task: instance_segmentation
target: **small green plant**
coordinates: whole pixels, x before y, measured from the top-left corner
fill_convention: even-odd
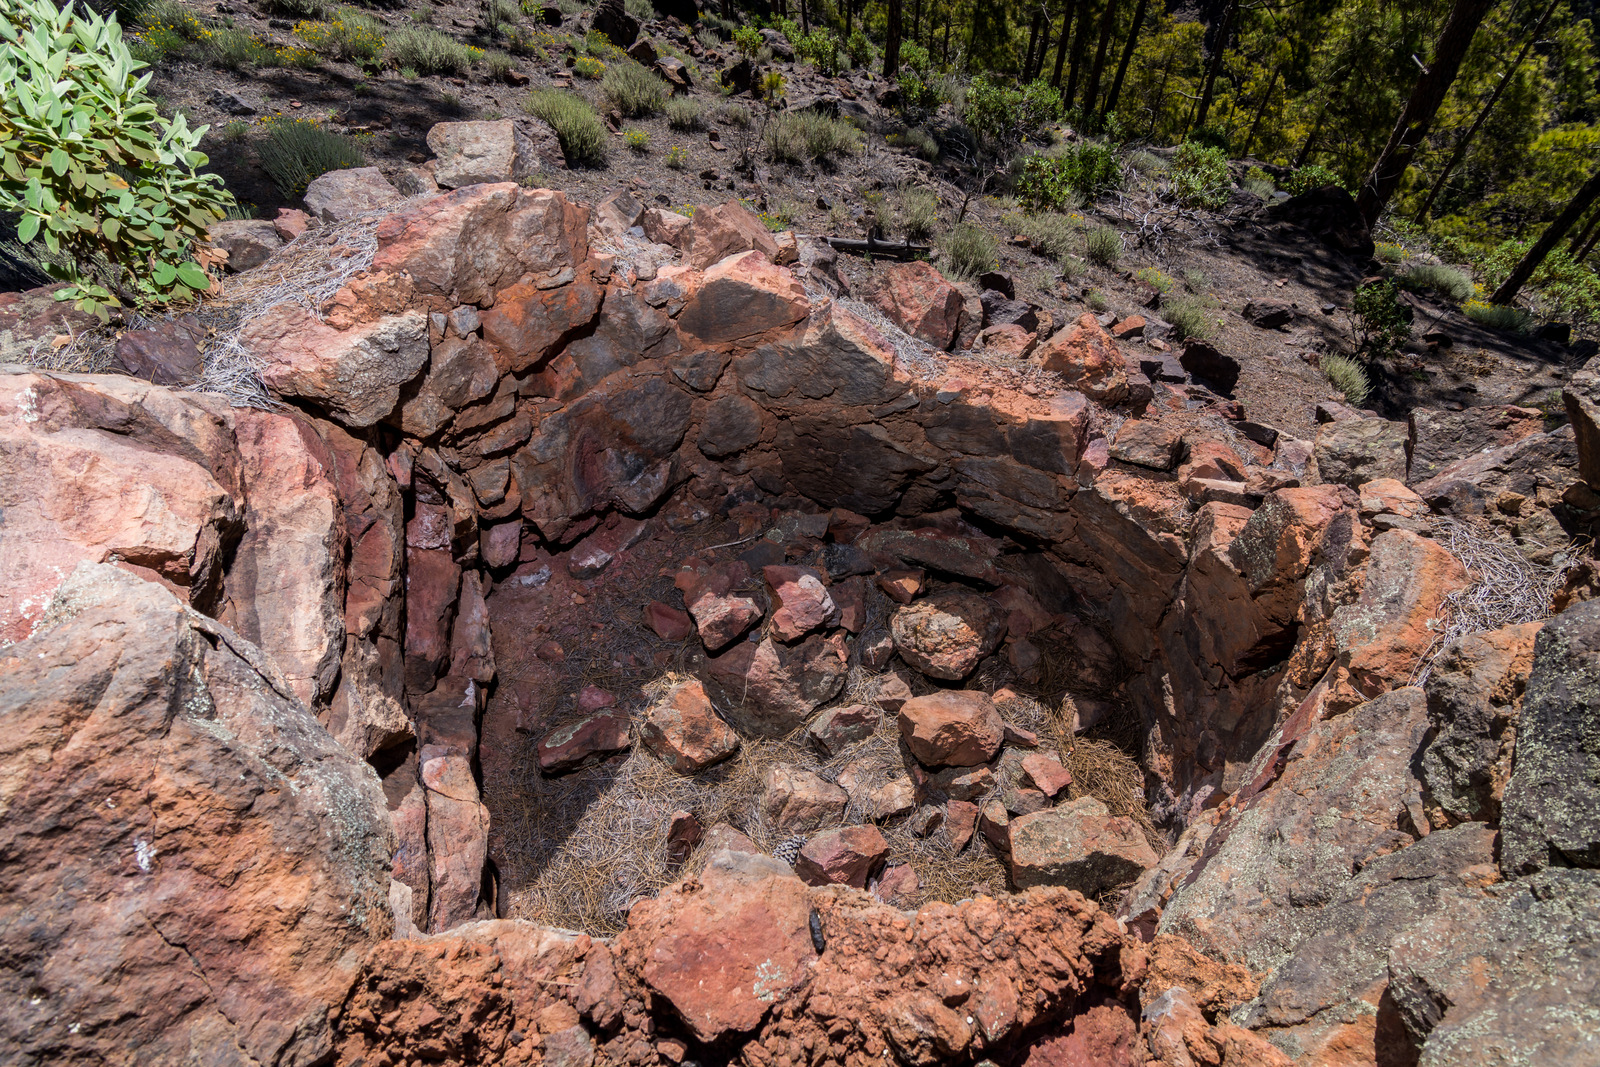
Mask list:
[[[313,50],[331,59],[350,62],[367,69],[377,69],[385,44],[381,26],[373,18],[352,8],[342,7],[327,21],[303,21],[295,25],[294,33]]]
[[[269,0],[265,7],[268,14],[299,20],[322,20],[331,12],[332,6],[324,0]]]
[[[1089,228],[1085,236],[1085,255],[1092,262],[1105,267],[1113,267],[1119,262],[1123,249],[1120,232],[1111,227],[1098,225]]]
[[[1285,187],[1292,195],[1299,195],[1329,185],[1344,187],[1344,183],[1334,171],[1320,164],[1312,164],[1296,169],[1286,182]]]
[[[940,150],[938,141],[925,128],[913,127],[903,132],[886,135],[885,140],[889,145],[910,150],[920,158],[931,162],[939,158]]]
[[[1464,301],[1473,295],[1474,290],[1471,278],[1461,270],[1438,264],[1417,264],[1399,278],[1399,285],[1406,289],[1417,292],[1427,291],[1436,293],[1454,302]]]
[[[1186,296],[1170,301],[1162,300],[1162,316],[1171,324],[1174,339],[1180,341],[1190,339],[1204,339],[1214,334],[1216,325],[1212,309],[1204,299],[1192,296]]]
[[[1182,273],[1184,287],[1189,292],[1198,294],[1203,292],[1208,287],[1208,280],[1204,272],[1194,268],[1187,268]]]
[[[516,69],[516,62],[513,57],[503,52],[490,51],[485,54],[484,64],[485,71],[493,81],[504,81],[509,74]]]
[[[209,289],[213,281],[191,253],[212,222],[222,218],[234,201],[217,176],[197,172],[210,161],[196,149],[207,128],[190,129],[181,114],[163,120],[146,94],[150,75],[140,75],[117,22],[86,8],[59,9],[47,0],[6,0],[0,31],[0,210],[17,214],[16,235],[21,246],[43,243],[46,270],[67,284],[56,296],[106,320],[111,307],[183,301]]]
[[[981,75],[973,79],[967,91],[962,114],[962,121],[995,151],[1004,153],[1039,137],[1047,125],[1060,119],[1062,110],[1059,90],[1040,79],[1019,90]]]
[[[1110,147],[1098,142],[1084,142],[1061,151],[1031,156],[1025,160],[1017,186],[1019,198],[1030,207],[1072,211],[1121,183],[1121,170]]]
[[[1404,261],[1405,255],[1405,249],[1401,245],[1383,242],[1376,242],[1374,256],[1381,262],[1392,264],[1398,264]]]
[[[733,126],[740,129],[747,129],[754,123],[753,115],[750,109],[744,105],[733,103],[723,103],[716,108],[715,117],[718,122]]]
[[[810,110],[778,114],[766,127],[766,143],[769,153],[776,162],[798,163],[808,159],[819,162],[829,161],[833,156],[854,154],[861,148],[862,140],[860,132],[848,123]]]
[[[952,274],[959,278],[970,278],[993,268],[997,261],[997,246],[995,240],[979,226],[969,223],[962,223],[952,228],[944,237],[940,244]]]
[[[518,25],[522,13],[515,0],[481,0],[480,7],[479,30],[488,37],[499,37]]]
[[[1093,311],[1097,313],[1102,313],[1107,309],[1108,305],[1107,301],[1103,294],[1097,289],[1092,289],[1087,292],[1084,299],[1087,306]]]
[[[1398,289],[1393,281],[1377,280],[1360,286],[1356,289],[1352,305],[1356,323],[1358,348],[1373,358],[1391,355],[1410,337],[1410,324],[1398,298]]]
[[[1481,300],[1473,299],[1463,304],[1462,309],[1467,318],[1479,324],[1498,331],[1519,334],[1526,333],[1531,328],[1532,318],[1527,311],[1509,306],[1495,305]]]
[[[754,58],[763,46],[763,40],[760,33],[755,27],[748,25],[742,25],[733,31],[733,43],[738,51],[747,58]]]
[[[931,235],[938,221],[938,198],[932,191],[918,188],[908,188],[898,196],[898,218],[901,231],[908,241],[923,241]]]
[[[228,143],[237,143],[242,141],[247,137],[250,127],[250,123],[236,119],[228,122],[221,132],[222,139]]]
[[[825,28],[818,27],[795,42],[795,50],[798,57],[812,63],[822,73],[829,76],[835,76],[840,72],[842,65],[842,49],[840,40],[832,31]]]
[[[576,77],[587,80],[594,80],[599,79],[608,71],[605,63],[591,56],[581,56],[576,58],[571,69]]]
[[[1158,177],[1167,173],[1170,168],[1167,161],[1148,151],[1140,150],[1128,154],[1127,163],[1134,170],[1145,177]]]
[[[627,148],[637,154],[643,155],[649,152],[651,140],[650,135],[647,131],[635,128],[631,128],[624,132],[623,137],[624,143]]]
[[[852,66],[859,69],[871,66],[876,59],[877,51],[870,39],[858,26],[853,30],[844,44],[845,51]],[[907,54],[910,46],[903,43],[901,51],[902,65],[908,62]]]
[[[263,123],[268,135],[257,147],[262,166],[285,200],[300,196],[312,180],[333,170],[361,167],[368,163],[364,152],[351,138],[326,130],[314,119],[297,118],[293,119],[276,119]]]
[[[1133,271],[1133,277],[1148,286],[1159,294],[1166,294],[1172,291],[1177,284],[1175,279],[1156,268],[1146,267]]]
[[[1172,193],[1182,202],[1191,206],[1217,209],[1227,202],[1229,177],[1226,156],[1221,148],[1206,145],[1190,140],[1180,146],[1174,155],[1170,176]]]
[[[435,9],[430,5],[425,4],[409,12],[410,18],[416,23],[424,25],[430,25],[434,22],[436,15]]]
[[[664,80],[637,62],[626,60],[614,64],[606,71],[601,81],[602,91],[608,103],[626,118],[647,118],[663,110],[671,89]]]
[[[676,97],[667,101],[665,107],[669,128],[681,131],[693,131],[701,129],[703,125],[700,104],[689,97]]]
[[[525,105],[527,111],[546,122],[556,134],[567,163],[573,166],[604,167],[608,157],[605,127],[591,105],[573,93],[548,89],[532,92]]]
[[[669,169],[682,170],[688,165],[689,157],[687,150],[681,146],[672,146],[668,151],[664,159],[664,163]]]
[[[1039,213],[1016,213],[1006,215],[1003,220],[1013,234],[1025,237],[1033,251],[1059,262],[1067,259],[1070,252],[1081,247],[1083,224],[1080,217],[1052,212]]]
[[[399,29],[389,36],[387,43],[387,54],[394,66],[425,74],[464,75],[483,53],[478,49],[465,46],[439,31],[420,26],[406,26]]]
[[[1341,355],[1326,355],[1320,358],[1320,368],[1328,380],[1345,398],[1351,406],[1359,408],[1366,402],[1370,394],[1370,381],[1365,369],[1357,360]]]
[[[624,7],[626,12],[641,23],[654,20],[657,16],[653,4],[648,0],[626,0]]]

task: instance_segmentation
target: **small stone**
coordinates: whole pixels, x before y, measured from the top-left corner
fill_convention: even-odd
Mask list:
[[[895,907],[908,907],[915,902],[920,889],[920,881],[914,869],[908,865],[902,864],[886,869],[872,890],[874,896],[883,903]]]
[[[702,837],[702,827],[698,819],[690,812],[681,810],[674,813],[670,821],[667,839],[667,852],[669,860],[676,865],[686,861]]]
[[[1040,885],[1063,885],[1091,897],[1132,880],[1159,860],[1132,819],[1111,816],[1103,804],[1092,797],[1085,797],[1056,808],[1016,817],[1009,826],[1010,866],[1013,883],[1019,889]]]
[[[914,811],[907,825],[915,837],[923,838],[929,837],[945,823],[946,811],[943,805],[923,804]]]
[[[912,812],[916,805],[916,790],[909,777],[902,776],[887,783],[872,791],[870,802],[873,820],[879,822]]]
[[[892,713],[898,712],[913,695],[908,683],[899,673],[889,672],[876,679],[873,688],[873,698],[883,710]]]
[[[837,616],[837,608],[822,581],[821,575],[810,567],[768,566],[763,568],[763,575],[771,591],[774,607],[771,619],[772,632],[782,641],[794,641],[823,626]]]
[[[641,735],[648,748],[679,773],[694,773],[731,756],[740,747],[737,735],[717,714],[699,681],[691,680],[680,685],[651,707],[641,728]]]
[[[693,622],[687,613],[659,601],[651,601],[645,608],[646,623],[661,639],[669,641],[682,641],[688,638],[695,630]]]
[[[872,670],[880,670],[887,665],[894,653],[894,646],[890,635],[881,631],[862,638],[858,645],[858,649],[862,664]]]
[[[989,600],[976,594],[958,590],[946,590],[896,610],[890,628],[896,649],[907,662],[926,675],[949,681],[959,681],[971,674],[981,660],[995,650],[1006,628],[1006,621]]]
[[[1123,422],[1110,448],[1111,459],[1159,471],[1171,470],[1175,464],[1181,435],[1177,428],[1166,423],[1148,419],[1130,419]]]
[[[1038,735],[1032,731],[1007,723],[1004,727],[1004,741],[1008,744],[1030,749],[1037,748],[1039,743]]]
[[[960,766],[967,767],[985,763],[994,757],[1003,740],[1003,724],[988,696],[980,692],[965,690],[945,690],[926,696],[913,698],[903,705],[899,713],[900,731],[918,762],[930,767]]]
[[[580,691],[577,702],[580,711],[587,713],[595,712],[607,707],[614,706],[617,702],[616,696],[604,689],[593,685],[587,685]]]
[[[1055,797],[1072,783],[1072,776],[1059,761],[1046,755],[1035,753],[1024,757],[1021,762],[1022,770],[1027,776],[1046,796]]]
[[[995,787],[995,776],[987,766],[952,768],[934,773],[928,777],[927,785],[930,790],[956,800],[970,801],[986,795]]]
[[[783,834],[810,833],[840,821],[849,803],[849,795],[845,790],[800,767],[787,764],[777,764],[766,769],[763,778],[764,790],[761,805],[762,814],[773,829]]]
[[[825,832],[814,837],[802,847],[795,863],[795,871],[806,884],[818,886],[841,884],[864,889],[870,875],[886,858],[889,850],[887,842],[874,826],[852,826]]]
[[[591,716],[555,730],[543,738],[538,745],[538,760],[541,771],[548,775],[562,774],[577,768],[594,758],[606,756],[625,750],[630,746],[628,716],[614,713],[606,713]]]
[[[925,572],[921,569],[896,568],[888,570],[878,576],[877,583],[884,593],[898,604],[910,604],[925,585]]]
[[[810,742],[824,758],[833,758],[851,744],[871,736],[879,726],[881,715],[878,710],[864,705],[850,705],[826,710],[811,723],[806,732]]]
[[[953,848],[958,852],[965,848],[975,834],[980,810],[977,804],[966,801],[952,799],[946,803],[946,819],[945,824],[946,834]]]

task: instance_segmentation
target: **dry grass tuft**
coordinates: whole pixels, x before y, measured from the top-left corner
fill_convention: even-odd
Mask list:
[[[1151,821],[1145,796],[1144,773],[1136,761],[1124,750],[1110,741],[1080,736],[1065,754],[1064,762],[1073,778],[1069,798],[1093,797],[1103,803],[1112,815],[1128,817],[1139,825],[1151,847],[1159,854],[1165,851],[1169,843]]]

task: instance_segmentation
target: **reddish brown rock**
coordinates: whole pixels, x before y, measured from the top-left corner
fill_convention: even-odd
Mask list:
[[[833,698],[843,687],[848,669],[848,650],[838,634],[828,639],[815,633],[796,646],[786,646],[767,639],[757,642],[741,641],[730,650],[705,662],[706,677],[720,692],[727,715],[743,734],[765,737],[783,737],[803,724],[815,709]]]
[[[899,710],[899,724],[902,736],[918,761],[929,767],[968,767],[984,763],[993,758],[1002,743],[1003,724],[988,696],[977,690],[945,690],[907,701]]]
[[[779,250],[772,234],[756,215],[735,199],[717,206],[696,208],[691,219],[686,221],[687,231],[685,243],[689,264],[695,270],[705,271],[729,256],[754,250],[776,263]],[[664,219],[669,229],[672,223]]]
[[[664,640],[673,641],[683,641],[695,632],[694,623],[687,613],[658,601],[651,601],[645,607],[645,619],[651,630]]]
[[[1027,776],[1046,796],[1055,797],[1072,783],[1072,776],[1056,759],[1042,754],[1031,754],[1021,759],[1021,768]]]
[[[482,314],[483,337],[500,353],[506,364],[501,370],[517,373],[536,368],[558,352],[581,330],[593,322],[599,310],[604,291],[588,277],[581,277],[571,284],[551,289],[541,289],[530,283],[519,283],[502,290],[492,308]]]
[[[1045,1038],[1033,1045],[1021,1067],[1143,1067],[1148,1061],[1140,1040],[1137,1020],[1125,1005],[1113,1001],[1092,1006],[1073,1018],[1069,1032]]]
[[[1153,999],[1170,988],[1181,987],[1186,990],[1200,1009],[1206,1012],[1226,1012],[1255,998],[1259,991],[1259,984],[1245,967],[1211,960],[1183,938],[1169,934],[1158,934],[1149,946],[1149,967],[1142,986],[1146,999]]]
[[[1107,889],[1129,883],[1159,860],[1136,823],[1125,817],[1111,816],[1102,802],[1086,796],[1057,808],[1022,815],[1010,821],[1009,833],[1011,881],[1019,888],[1037,885],[1064,885],[1092,897]]]
[[[952,847],[958,852],[965,848],[976,832],[980,808],[972,802],[952,799],[947,802],[945,828]]]
[[[704,839],[708,851],[712,852],[725,849],[737,853],[760,854],[761,850],[748,836],[726,823],[717,823],[707,831]]]
[[[541,739],[537,748],[537,758],[541,771],[550,775],[561,774],[573,770],[598,757],[608,756],[627,749],[630,745],[629,720],[625,714],[604,713],[589,716],[558,728]]]
[[[905,678],[895,671],[883,675],[875,680],[872,690],[872,699],[885,711],[892,713],[898,712],[913,694]]]
[[[692,773],[721,761],[737,751],[739,744],[737,735],[717,714],[700,683],[692,679],[676,687],[651,707],[641,727],[641,735],[645,743],[658,757],[681,773]]]
[[[923,673],[939,679],[957,681],[966,678],[983,658],[994,651],[1005,631],[1005,621],[987,599],[971,593],[949,590],[932,595],[918,602],[898,609],[893,616],[891,629],[896,649],[905,661]]]
[[[900,604],[909,604],[923,588],[925,581],[925,573],[922,569],[893,568],[885,571],[877,577],[877,583],[880,589],[894,601]]]
[[[794,641],[836,619],[838,610],[818,572],[808,567],[782,566],[765,566],[763,576],[770,590],[773,606],[770,622],[774,634],[782,641]]]
[[[669,826],[667,837],[667,848],[669,859],[675,863],[684,863],[702,839],[703,829],[699,821],[691,812],[681,810],[673,813]]]
[[[771,263],[761,252],[751,251],[720,260],[689,288],[678,322],[680,330],[709,344],[737,343],[749,347],[765,335],[788,329],[809,315],[809,303],[803,288],[790,272]]]
[[[1128,396],[1128,381],[1123,359],[1114,341],[1091,314],[1083,314],[1074,327],[1060,331],[1037,350],[1035,356],[1045,370],[1059,374],[1069,387],[1077,389],[1092,399],[1111,404],[1119,403]]]
[[[703,572],[686,569],[679,572],[674,582],[684,594],[685,605],[697,624],[701,639],[708,652],[717,652],[739,637],[763,617],[761,606],[750,598],[731,595],[732,590],[743,587],[750,579],[750,570],[742,561],[719,563]]]
[[[0,875],[0,947],[9,962],[0,975],[8,1006],[0,1013],[0,1039],[13,1057],[52,1063],[126,1063],[131,1049],[151,1063],[184,1062],[197,1050],[224,1047],[257,1062],[308,1063],[327,1057],[332,1043],[329,1009],[353,983],[367,947],[390,935],[389,822],[382,790],[370,766],[335,743],[258,649],[157,586],[108,565],[84,564],[73,571],[37,635],[0,650],[0,704],[9,732],[0,767],[7,802],[0,847],[8,858]]]
[[[893,907],[903,908],[910,907],[917,899],[920,894],[920,880],[915,870],[909,864],[901,864],[886,869],[878,880],[872,887],[873,896],[883,903]]]
[[[853,743],[872,736],[881,721],[881,714],[877,709],[864,705],[847,705],[826,710],[807,727],[806,736],[824,758],[831,758]]]
[[[882,863],[888,854],[888,845],[877,828],[868,826],[853,826],[825,832],[813,838],[802,847],[795,864],[795,872],[808,884],[820,886],[838,884],[864,889],[869,877]]]
[[[879,822],[911,813],[915,808],[917,803],[917,791],[909,777],[900,776],[873,790],[869,796],[868,803],[872,819]]]
[[[804,884],[776,860],[721,852],[714,855],[700,879],[672,886],[655,898],[643,898],[630,910],[628,930],[618,938],[616,950],[629,970],[672,1006],[697,1040],[710,1041],[756,1029],[774,1005],[783,1003],[805,982],[816,957],[809,932],[810,906]]]
[[[402,388],[417,377],[429,360],[426,317],[421,311],[408,311],[338,330],[299,305],[285,304],[249,322],[240,337],[242,345],[265,363],[261,376],[270,391],[281,398],[310,400],[350,427],[371,426],[395,412]]]
[[[845,790],[799,767],[786,764],[776,764],[766,769],[763,775],[763,795],[761,801],[761,811],[768,825],[784,837],[798,833],[810,833],[839,822],[849,802],[849,797]]]
[[[1025,360],[1034,352],[1038,342],[1037,334],[1014,322],[988,326],[978,334],[975,343],[988,351],[991,355],[1006,359]]]
[[[829,594],[838,610],[838,625],[852,634],[858,634],[865,627],[867,616],[867,586],[865,577],[855,576],[844,580],[831,588]]]
[[[1167,422],[1148,419],[1130,419],[1122,423],[1110,448],[1110,458],[1159,471],[1170,470],[1174,465],[1182,434],[1177,427]]]
[[[944,279],[931,264],[921,261],[887,264],[872,276],[865,289],[864,297],[907,333],[942,350],[950,349],[959,326],[964,300],[962,293]]]

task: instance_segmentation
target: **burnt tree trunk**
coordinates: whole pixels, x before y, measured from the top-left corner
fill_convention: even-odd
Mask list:
[[[1571,228],[1600,198],[1600,171],[1596,171],[1581,188],[1558,217],[1549,225],[1507,278],[1491,295],[1491,302],[1498,305],[1510,304],[1553,248]]]
[[[1080,0],[1077,21],[1075,28],[1067,83],[1063,96],[1063,106],[1069,110],[1075,101],[1078,83],[1087,44],[1087,36],[1084,32],[1086,25],[1089,21],[1090,11],[1087,0]]]
[[[1057,49],[1053,73],[1050,83],[1052,87],[1060,88],[1072,23],[1077,5],[1076,0],[1069,0],[1063,13],[1062,28],[1057,44]]]
[[[1458,73],[1463,59],[1482,20],[1497,0],[1457,0],[1436,45],[1433,61],[1424,71],[1396,123],[1389,140],[1362,186],[1357,199],[1357,207],[1369,226],[1373,226],[1396,190],[1418,146],[1427,135],[1438,109]]]
[[[883,76],[887,79],[895,79],[898,69],[901,38],[902,5],[901,0],[888,0],[887,27],[883,66]]]

